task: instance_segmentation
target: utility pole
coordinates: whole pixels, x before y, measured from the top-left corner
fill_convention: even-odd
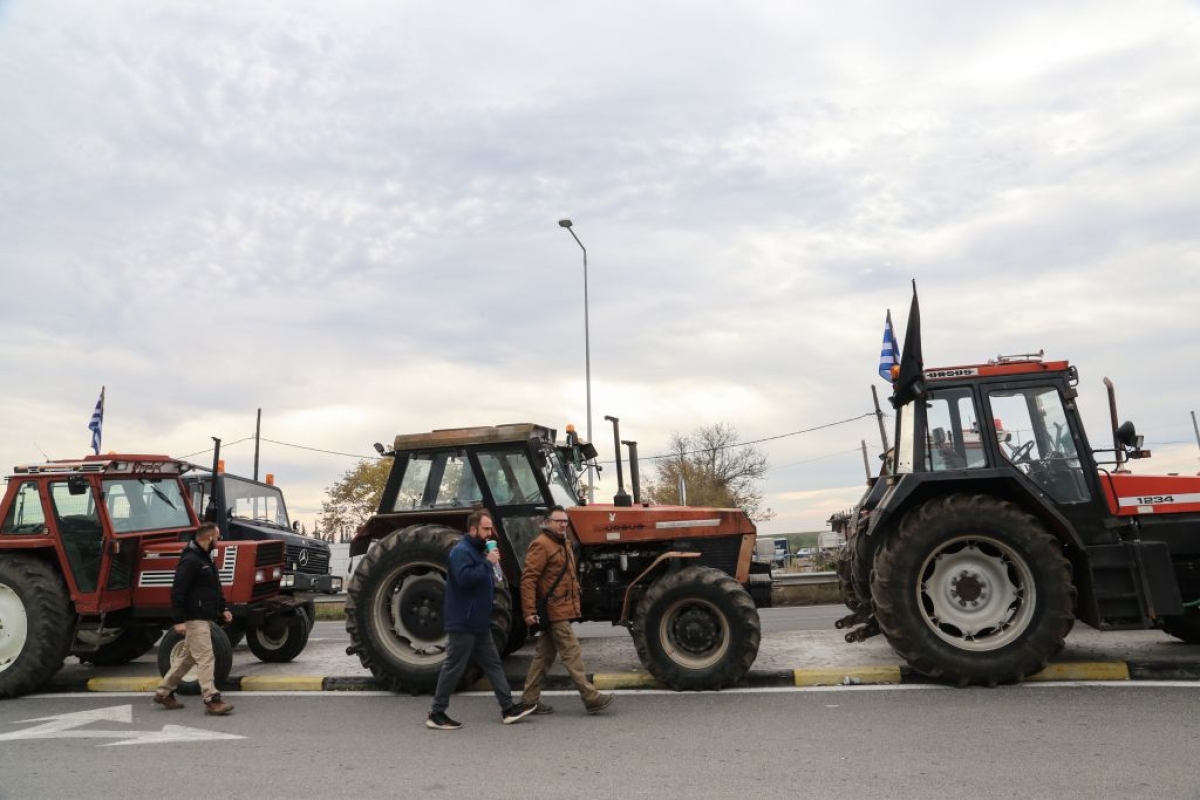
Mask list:
[[[257,411],[255,436],[254,439],[254,453],[253,476],[253,480],[258,481],[259,461],[260,433],[261,427],[261,407]]]
[[[867,446],[865,440],[861,440],[861,446],[864,468],[866,475],[866,480],[869,486],[872,476],[869,463]]]

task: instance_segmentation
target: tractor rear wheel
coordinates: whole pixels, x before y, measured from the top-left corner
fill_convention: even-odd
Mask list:
[[[246,629],[246,644],[257,659],[266,663],[286,663],[291,661],[302,652],[307,645],[311,628],[306,610],[300,606],[294,615],[274,620],[263,626]]]
[[[394,531],[380,539],[360,561],[348,585],[345,607],[347,631],[351,641],[350,651],[357,653],[361,662],[375,677],[395,691],[433,693],[449,641],[444,629],[444,599],[449,553],[462,537],[462,532],[436,525],[417,525]],[[507,591],[497,588],[492,611],[492,634],[498,652],[504,653],[512,625],[511,600]],[[481,673],[472,661],[460,682],[460,687],[473,683]]]
[[[982,495],[952,495],[926,502],[906,514],[897,531],[883,543],[876,555],[871,586],[876,619],[892,647],[921,673],[961,685],[1017,682],[1041,670],[1060,649],[1073,623],[1076,592],[1069,564],[1058,543],[1035,518],[1011,503]]]
[[[725,572],[708,567],[690,566],[666,574],[652,584],[638,603],[632,634],[639,659],[656,680],[676,690],[713,690],[734,685],[744,677],[757,657],[761,636],[761,624],[753,599],[739,583]]]
[[[32,557],[19,555],[6,556],[0,562],[0,697],[18,696],[34,691],[47,683],[61,668],[73,639],[73,618],[70,601],[61,577],[48,563]]]
[[[139,627],[122,629],[102,629],[99,633],[82,631],[76,634],[76,645],[95,646],[95,639],[99,638],[99,648],[92,650],[78,650],[76,655],[81,663],[89,663],[99,666],[118,666],[126,664],[150,652],[163,633],[161,628],[152,628]]]
[[[209,623],[214,657],[214,682],[218,687],[229,678],[232,668],[232,648],[224,631],[217,623]],[[159,642],[157,659],[160,675],[165,676],[182,656],[185,640],[183,635],[176,632],[173,627],[168,629]],[[188,695],[198,695],[201,691],[197,669],[193,668],[184,675],[177,688],[178,693]]]
[[[1163,630],[1172,636],[1190,644],[1200,644],[1200,611],[1196,608],[1185,609],[1184,615],[1178,616],[1165,617],[1163,621]]]

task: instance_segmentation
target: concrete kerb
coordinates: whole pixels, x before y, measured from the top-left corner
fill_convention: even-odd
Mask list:
[[[902,665],[790,670],[751,670],[739,684],[739,688],[765,688],[939,683]],[[1154,662],[1113,661],[1109,662],[1066,662],[1051,664],[1043,671],[1026,679],[1030,682],[1142,681],[1149,680],[1200,680],[1200,662],[1189,664]],[[391,683],[364,676],[231,676],[218,687],[223,691],[323,691],[328,692],[393,691]],[[78,680],[56,680],[49,690],[60,692],[152,692],[159,682],[155,677],[93,678]],[[644,670],[594,673],[591,677],[597,688],[607,691],[618,690],[665,689]],[[568,676],[549,675],[542,684],[546,690],[570,690],[574,688]],[[523,686],[524,675],[509,675],[510,686]],[[480,692],[490,687],[485,679],[469,688]]]

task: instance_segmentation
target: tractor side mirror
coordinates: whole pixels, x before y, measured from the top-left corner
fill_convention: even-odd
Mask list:
[[[73,475],[69,477],[67,482],[69,494],[75,496],[82,495],[87,493],[89,485],[87,478],[79,475]]]

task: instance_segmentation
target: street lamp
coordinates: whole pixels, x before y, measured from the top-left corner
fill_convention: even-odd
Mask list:
[[[588,302],[587,257],[586,248],[572,229],[572,221],[568,219],[561,219],[558,224],[567,230],[579,245],[583,253],[584,299],[585,331],[585,369],[586,391],[587,429],[587,439],[589,443],[593,443],[592,432],[591,389],[590,374],[590,332]],[[588,503],[594,503],[594,486],[592,470],[592,464],[589,460],[588,467]]]

